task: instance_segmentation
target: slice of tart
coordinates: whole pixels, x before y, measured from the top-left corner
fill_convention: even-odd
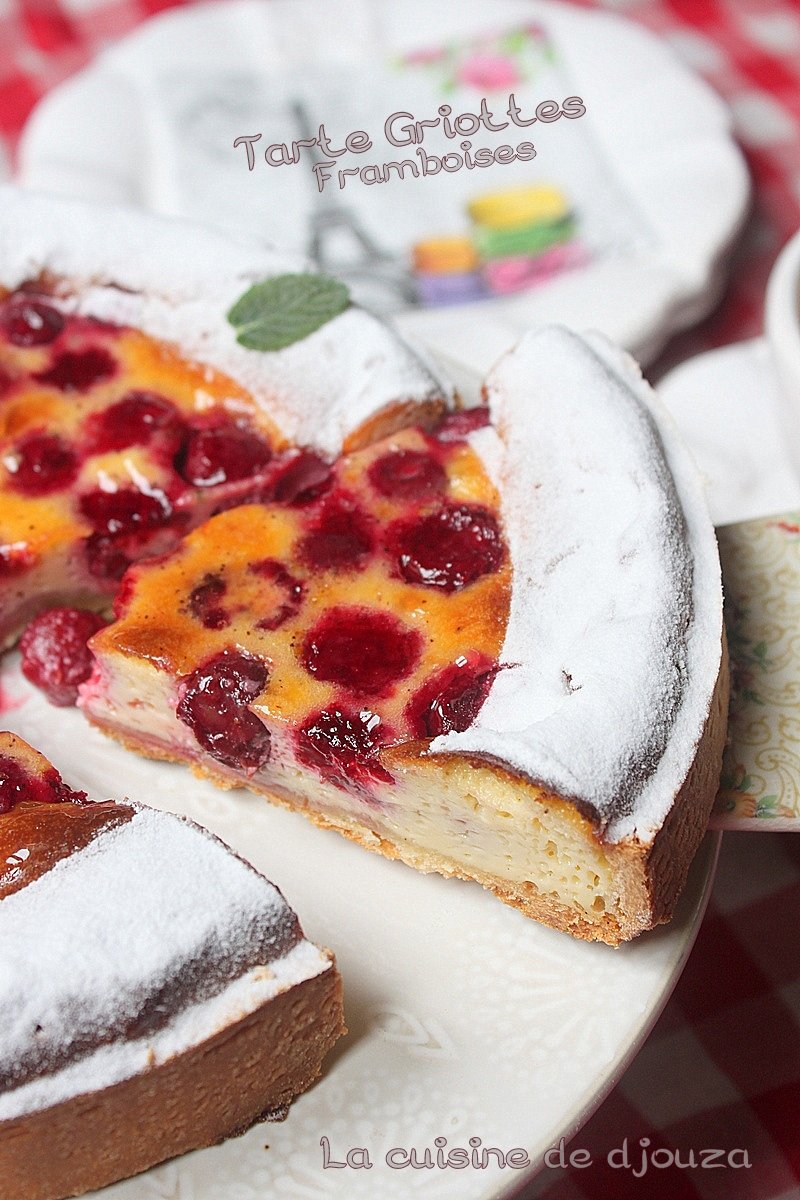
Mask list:
[[[325,1055],[342,1031],[341,985],[332,955],[305,940],[297,918],[276,888],[216,839],[187,820],[127,802],[93,802],[69,788],[43,756],[13,735],[0,732],[0,1025],[0,1172],[4,1200],[54,1200],[104,1186],[178,1154],[215,1143],[288,1104],[317,1078]]]

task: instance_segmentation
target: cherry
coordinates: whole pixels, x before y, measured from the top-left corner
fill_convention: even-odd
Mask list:
[[[65,323],[63,315],[56,309],[47,303],[28,297],[17,295],[6,302],[0,318],[0,322],[7,338],[12,344],[22,347],[28,347],[42,345],[52,342],[61,332]]]
[[[274,631],[298,611],[304,596],[304,588],[302,583],[289,573],[281,563],[273,559],[266,559],[250,565],[249,571],[273,585],[275,595],[274,605],[271,611],[257,621],[256,628]]]
[[[454,731],[463,732],[474,722],[486,698],[498,668],[484,655],[474,653],[459,658],[430,677],[408,703],[405,713],[413,737],[432,738]]]
[[[10,483],[18,490],[29,495],[42,495],[66,488],[72,484],[77,476],[79,464],[76,454],[61,438],[54,434],[32,433],[21,440],[6,460],[10,473]]]
[[[169,443],[174,454],[179,446],[183,430],[183,423],[173,404],[153,392],[132,390],[111,406],[89,417],[86,428],[89,453],[96,454],[120,450],[132,445],[145,444],[156,437]]]
[[[230,622],[230,615],[221,603],[227,590],[227,585],[219,574],[207,574],[202,582],[194,588],[189,597],[188,606],[190,612],[206,629],[219,630],[227,626]]]
[[[369,797],[371,785],[377,782],[394,783],[392,776],[378,761],[377,754],[380,747],[386,740],[387,734],[378,715],[368,710],[353,712],[336,706],[311,715],[297,733],[296,746],[299,761],[317,772],[322,778],[340,788]]]
[[[456,412],[446,414],[439,424],[433,431],[433,436],[439,441],[448,443],[462,441],[466,439],[469,433],[489,425],[490,421],[490,414],[488,406],[482,405],[466,409]]]
[[[407,628],[391,614],[360,607],[340,606],[328,609],[307,635],[301,653],[302,663],[310,674],[364,695],[376,696],[388,693],[396,683],[410,673],[418,662],[422,647],[422,638],[418,631]]]
[[[449,593],[468,585],[483,575],[495,572],[502,563],[504,551],[502,538],[496,518],[486,509],[477,506],[452,504],[416,519],[395,522],[387,532],[387,545],[395,558],[400,575],[408,582],[441,589]]]
[[[321,502],[321,507],[307,534],[300,543],[298,551],[301,559],[311,568],[317,570],[352,571],[362,569],[373,552],[375,543],[371,519],[358,505],[354,498],[343,492],[332,494]]]
[[[445,489],[448,477],[442,466],[428,453],[411,450],[396,450],[376,459],[371,465],[368,472],[371,483],[383,496],[409,500],[426,498]]]
[[[178,463],[178,468],[183,478],[194,487],[209,487],[248,478],[267,465],[272,457],[271,448],[262,438],[250,430],[234,425],[224,425],[192,430]]]
[[[112,355],[103,347],[91,347],[80,351],[64,351],[57,355],[52,365],[35,376],[38,381],[65,391],[85,392],[95,385],[112,377],[117,372],[117,364]]]
[[[273,484],[271,498],[280,503],[291,505],[302,505],[317,497],[328,488],[332,480],[332,470],[329,464],[313,451],[303,449],[289,453]]]
[[[90,677],[93,664],[93,657],[87,645],[88,639],[106,623],[98,613],[74,608],[59,607],[42,612],[29,623],[20,642],[23,673],[30,682],[42,690],[52,704],[63,707],[74,705],[77,701],[79,685]]]
[[[34,775],[27,771],[23,765],[10,755],[0,755],[0,815],[10,812],[18,803],[43,803],[86,802],[86,793],[70,790],[53,767],[39,775]]]
[[[208,754],[225,765],[252,774],[269,760],[271,748],[270,734],[258,716],[247,707],[263,690],[268,680],[268,669],[263,661],[241,650],[228,648],[188,675],[177,710],[177,717],[191,729],[198,743]]]

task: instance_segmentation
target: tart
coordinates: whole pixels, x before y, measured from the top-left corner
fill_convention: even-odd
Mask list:
[[[70,788],[42,755],[12,734],[0,733],[0,943],[3,965],[0,981],[4,1018],[0,1040],[0,1166],[5,1200],[51,1200],[101,1187],[183,1152],[215,1143],[284,1107],[318,1077],[324,1056],[343,1031],[340,982],[332,955],[305,940],[297,918],[277,889],[219,841],[189,821],[130,802],[93,802]]]
[[[52,300],[77,320],[95,319],[169,345],[187,369],[222,373],[239,395],[243,418],[270,448],[270,460],[232,483],[182,478],[191,494],[169,506],[189,514],[165,541],[133,554],[114,595],[115,620],[90,637],[88,667],[75,687],[87,718],[140,753],[183,761],[225,786],[244,784],[367,846],[418,868],[478,881],[524,913],[581,937],[617,944],[670,917],[707,820],[719,775],[728,694],[719,559],[699,480],[673,428],[631,360],[601,338],[556,328],[529,335],[488,375],[481,407],[459,411],[438,375],[373,318],[350,305],[288,344],[258,347],[228,320],[264,281],[280,282],[285,264],[204,234],[203,279],[179,255],[199,233],[125,213],[85,216],[103,235],[90,247],[77,232],[57,248],[32,238],[29,216],[12,204],[0,245],[11,306],[47,283]],[[270,471],[299,460],[311,464],[311,480],[282,492],[270,483]],[[28,675],[59,679],[33,630]],[[143,273],[141,248],[156,243],[158,262]],[[170,448],[169,469],[181,473],[187,450]],[[72,481],[57,493],[71,506],[81,488]]]

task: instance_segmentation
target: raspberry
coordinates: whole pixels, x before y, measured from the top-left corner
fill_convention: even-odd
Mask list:
[[[302,505],[317,497],[329,487],[332,480],[332,470],[329,464],[313,451],[303,449],[291,453],[281,467],[273,484],[270,499],[289,505]]]
[[[445,415],[441,422],[433,431],[433,435],[438,441],[448,443],[462,441],[472,432],[490,424],[490,414],[487,406],[481,405]]]
[[[178,465],[181,476],[194,487],[209,487],[249,478],[268,464],[272,456],[271,448],[263,439],[251,431],[231,424],[203,429],[196,429],[191,432]]]
[[[117,451],[133,445],[144,444],[156,439],[169,444],[173,453],[177,452],[183,432],[183,423],[173,404],[152,392],[132,390],[119,401],[102,411],[92,415],[87,422],[87,438],[89,453],[96,454]]]
[[[73,705],[77,702],[78,688],[91,674],[93,659],[87,644],[88,639],[106,624],[104,619],[94,612],[72,608],[61,607],[47,610],[36,617],[28,624],[20,642],[23,673],[30,682],[42,690],[53,705],[64,707]]]
[[[112,377],[117,371],[116,361],[108,351],[101,347],[90,347],[81,351],[64,351],[57,356],[51,366],[35,376],[38,381],[68,392],[86,392],[95,385]]]
[[[0,580],[10,578],[20,574],[33,565],[36,560],[29,548],[23,544],[14,543],[10,544],[0,545]]]
[[[428,679],[407,705],[405,713],[413,737],[431,739],[453,731],[463,732],[474,722],[486,698],[498,668],[484,655],[470,654],[441,669]]]
[[[71,802],[76,803],[86,802],[87,798],[86,793],[74,791],[65,784],[56,770],[52,768],[41,775],[31,775],[15,758],[5,755],[0,755],[0,816],[9,812],[20,803],[39,803],[43,804]]]
[[[123,488],[113,493],[97,489],[83,495],[78,503],[82,512],[96,530],[85,542],[88,569],[95,577],[109,581],[119,580],[132,562],[154,551],[156,541],[163,532],[177,531],[178,527],[185,523],[186,514],[175,515],[164,493],[144,493],[132,488]],[[159,551],[164,552],[171,547],[161,543]]]
[[[64,326],[64,318],[58,310],[42,301],[19,295],[9,299],[3,307],[0,324],[9,342],[20,347],[28,347],[42,345],[52,342],[60,333]]]
[[[83,495],[79,501],[81,511],[97,532],[111,535],[132,533],[155,528],[166,523],[172,515],[171,507],[163,494],[144,493],[132,488],[125,488],[112,492],[108,492],[98,489]]]
[[[310,530],[300,543],[298,551],[300,558],[313,570],[353,571],[363,569],[375,548],[375,539],[370,518],[348,494],[341,492],[325,498],[317,515],[310,525]]]
[[[313,713],[297,733],[297,755],[300,762],[314,770],[325,780],[341,788],[369,799],[372,785],[377,782],[394,783],[392,776],[378,761],[377,754],[380,747],[387,740],[387,733],[377,714],[367,710],[353,712],[337,707]]]

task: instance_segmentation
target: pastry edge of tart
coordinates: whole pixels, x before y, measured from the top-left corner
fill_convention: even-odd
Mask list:
[[[0,1167],[6,1200],[56,1200],[103,1187],[139,1173],[176,1156],[237,1136],[281,1109],[318,1079],[324,1058],[343,1032],[341,980],[331,954],[329,967],[277,995],[166,1062],[103,1089],[80,1094],[55,1105],[0,1122]]]
[[[48,1070],[38,1070],[0,1090],[0,1131],[26,1114],[50,1110],[81,1096],[95,1095],[183,1057],[213,1037],[317,977],[338,973],[333,952],[307,939],[296,913],[277,886],[219,837],[189,818],[127,800],[118,803],[131,814],[119,827],[100,828],[94,836],[5,897],[6,914],[34,922],[55,891],[67,916],[61,923],[62,933],[91,927],[94,893],[87,889],[113,886],[113,904],[107,899],[102,913],[113,913],[118,936],[128,915],[131,886],[140,876],[135,864],[142,855],[149,871],[167,879],[164,862],[156,856],[174,851],[169,829],[177,834],[179,858],[173,863],[166,888],[183,888],[176,917],[183,940],[190,939],[190,951],[196,954],[210,931],[218,943],[243,942],[248,929],[260,929],[271,941],[256,951],[257,959],[226,978],[224,966],[220,986],[209,993],[184,994],[173,1011],[161,1004],[166,1019],[141,1033],[101,1040],[76,1056],[69,1051]],[[120,966],[103,940],[106,930],[102,927],[96,941],[83,946],[83,975],[90,981],[97,1011],[92,1020],[112,1031],[132,1018],[123,1011],[103,1008],[105,980],[98,982],[96,972],[111,976]],[[69,978],[68,962],[74,944],[62,940],[47,966],[55,994],[33,1002],[36,1020],[48,1028],[58,1023],[53,1008],[61,978]],[[187,907],[198,899],[185,889],[207,885],[209,869],[214,871],[215,900],[227,906],[221,926],[210,907],[201,930]],[[147,907],[135,906],[136,922],[151,920],[170,900],[157,876]],[[144,954],[145,966],[131,968],[171,976],[173,959],[151,963],[136,942],[129,956]],[[280,927],[269,924],[275,918],[287,919],[296,934],[295,941],[282,946]],[[12,1026],[3,1061],[19,1055],[22,1043]],[[176,949],[175,963],[179,966],[184,945],[173,947],[168,933],[156,938],[166,953]],[[44,756],[15,735],[10,735],[57,777],[61,778]],[[219,967],[206,947],[205,966],[212,979]],[[113,1003],[132,986],[125,976],[113,994]],[[69,897],[76,898],[77,913],[70,914]],[[84,797],[81,804],[89,810],[97,803]],[[52,1052],[58,1055],[58,1028]],[[189,865],[190,883],[181,868]],[[114,872],[100,866],[110,861]],[[152,980],[143,973],[144,987]],[[24,953],[15,958],[24,965]]]
[[[613,790],[599,803],[589,797],[595,778],[578,733],[569,744],[567,709],[550,744],[537,745],[539,717],[521,728],[517,713],[528,692],[504,697],[500,691],[513,681],[511,672],[501,673],[474,723],[465,732],[455,732],[434,740],[433,751],[470,752],[495,756],[523,778],[543,779],[556,793],[577,798],[593,809],[607,843],[635,839],[651,844],[669,816],[676,797],[691,768],[707,722],[719,676],[726,671],[721,576],[718,549],[699,473],[671,418],[641,374],[634,359],[598,333],[578,334],[558,326],[529,333],[500,359],[487,378],[485,388],[494,422],[499,418],[501,439],[516,397],[492,396],[493,382],[505,366],[528,368],[534,381],[524,398],[533,412],[537,404],[535,364],[538,344],[567,357],[584,355],[595,375],[606,373],[608,383],[648,425],[655,465],[665,468],[683,519],[673,531],[678,553],[689,561],[692,574],[685,603],[692,609],[685,637],[679,702],[655,767],[625,805]],[[488,470],[498,488],[514,572],[541,579],[542,565],[536,541],[521,530],[519,509],[525,486],[533,493],[538,484],[533,448],[536,426],[518,441],[531,444],[531,453],[513,462],[513,435],[500,460],[487,459]],[[541,667],[531,646],[531,613],[520,603],[516,582],[512,583],[512,603],[501,660],[520,663],[536,674]],[[604,667],[614,685],[626,668],[626,659],[607,655]],[[615,715],[617,740],[634,747],[633,734]],[[562,588],[554,602],[562,607],[571,606],[574,593]],[[641,700],[636,690],[628,688],[629,713],[637,713]],[[606,701],[611,713],[611,695],[595,688],[595,708]],[[644,663],[647,639],[639,632],[639,656]],[[648,682],[654,697],[662,688],[662,678]],[[577,749],[583,761],[577,771],[571,754]],[[668,570],[662,568],[668,589],[673,582]],[[482,430],[470,440],[477,450]],[[555,653],[570,653],[570,648],[557,648]],[[594,665],[589,657],[589,677]],[[513,394],[513,378],[507,388]]]

